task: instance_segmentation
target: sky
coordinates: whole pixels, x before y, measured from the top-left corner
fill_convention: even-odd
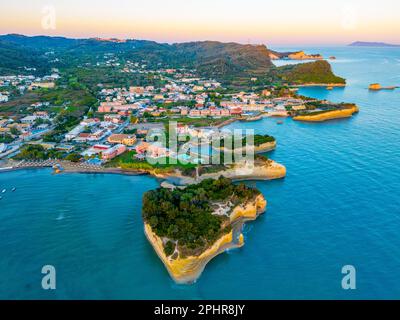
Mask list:
[[[400,0],[394,0],[304,0],[300,1],[292,0],[143,0],[18,0],[10,1],[2,0],[0,4],[0,34],[17,33],[28,35],[56,35],[80,38],[96,37],[107,38],[125,38],[145,39],[171,43],[204,40],[232,41],[242,43],[277,45],[330,45],[347,44],[354,41],[380,41],[400,44]]]

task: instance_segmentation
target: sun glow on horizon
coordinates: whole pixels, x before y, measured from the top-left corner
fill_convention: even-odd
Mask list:
[[[103,0],[82,2],[77,0],[64,1],[60,0],[47,1],[41,0],[35,1],[21,0],[15,3],[0,3],[0,34],[17,33],[32,35],[56,35],[83,38],[91,37],[147,39],[164,42],[178,42],[202,40],[234,41],[244,43],[263,43],[271,45],[300,44],[304,45],[319,44],[345,44],[355,41],[379,41],[400,43],[400,3],[396,0],[383,0],[379,2],[369,0],[335,1],[305,0],[301,2],[288,0],[280,3],[274,1],[252,0],[151,0],[144,1],[128,0],[116,0],[112,2]],[[44,29],[42,22],[47,13],[47,5],[54,9],[55,17],[55,29]]]

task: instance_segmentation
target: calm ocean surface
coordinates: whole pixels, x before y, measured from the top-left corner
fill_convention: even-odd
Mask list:
[[[364,299],[400,298],[400,90],[373,93],[366,90],[370,83],[379,82],[385,85],[400,85],[400,49],[386,48],[308,48],[307,51],[338,57],[332,64],[335,72],[348,79],[348,88],[330,91],[320,88],[301,89],[301,94],[338,101],[356,102],[362,111],[353,118],[318,124],[298,123],[288,119],[279,127],[271,118],[252,123],[234,123],[230,128],[254,128],[257,132],[272,134],[278,139],[278,149],[269,156],[287,166],[288,174],[285,180],[256,183],[269,202],[267,214],[245,227],[246,246],[241,249],[222,254],[211,262],[197,283],[190,286],[175,285],[145,237],[141,217],[141,202],[143,193],[158,186],[158,182],[150,177],[72,174],[52,176],[50,170],[34,170],[0,173],[0,189],[17,187],[16,193],[7,192],[0,201],[0,299],[272,299]],[[41,267],[48,264],[57,267],[57,290],[48,292],[41,289]],[[357,291],[344,291],[341,287],[341,267],[351,264],[357,268]]]

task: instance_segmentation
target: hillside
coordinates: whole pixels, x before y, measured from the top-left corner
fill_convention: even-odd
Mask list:
[[[290,65],[278,68],[279,69],[279,73],[282,77],[282,78],[290,83],[299,84],[317,83],[320,84],[345,84],[346,80],[340,77],[336,76],[333,72],[330,64],[326,61],[322,60],[323,61],[318,61],[309,63],[305,63],[293,65]]]
[[[203,75],[218,77],[225,77],[233,74],[237,76],[247,76],[252,75],[254,76],[267,74],[274,67],[269,57],[269,50],[264,46],[243,45],[235,43],[226,43],[206,41],[207,42],[195,42],[179,44],[174,44],[173,47],[176,51],[177,55],[186,59],[194,61],[196,69]]]
[[[84,63],[88,63],[93,65],[107,53],[112,53],[124,60],[140,61],[144,62],[151,68],[167,67],[196,69],[198,74],[203,77],[212,78],[234,87],[262,86],[283,81],[302,83],[309,80],[315,82],[321,79],[330,79],[334,82],[342,80],[334,76],[328,63],[324,64],[310,63],[303,67],[284,69],[275,67],[270,57],[272,51],[263,45],[244,45],[236,43],[224,43],[212,41],[166,44],[143,40],[127,40],[123,41],[95,39],[70,39],[62,37],[54,37],[40,36],[30,37],[15,34],[11,35],[0,36],[0,43],[4,44],[4,49],[0,51],[0,65],[3,69],[3,73],[19,73],[22,66],[38,67],[43,74],[45,67],[45,54],[52,52],[59,62],[51,67],[66,68],[73,68]],[[14,61],[9,61],[12,56],[19,57]],[[51,68],[48,64],[47,70]]]
[[[46,58],[39,52],[35,50],[31,49],[26,49],[8,42],[0,40],[0,75],[19,74],[44,74],[48,69],[48,63]],[[26,70],[26,68],[34,68],[37,70],[35,72]]]

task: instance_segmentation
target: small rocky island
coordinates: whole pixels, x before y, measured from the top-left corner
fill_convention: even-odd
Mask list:
[[[244,245],[244,239],[242,229],[244,223],[255,219],[266,210],[266,201],[260,192],[243,184],[236,185],[229,179],[222,177],[216,180],[208,179],[196,185],[190,185],[185,188],[175,188],[171,189],[163,188],[147,192],[144,196],[142,212],[145,226],[145,232],[146,236],[173,279],[178,283],[185,284],[195,282],[200,276],[208,262],[216,256],[229,249],[238,248]]]
[[[312,122],[322,122],[330,120],[345,118],[349,118],[358,113],[359,109],[357,105],[349,103],[334,104],[326,102],[322,103],[314,101],[306,104],[305,109],[293,113],[293,118],[295,121]]]
[[[400,87],[396,86],[385,86],[387,87],[380,85],[382,84],[376,83],[369,85],[369,90],[372,91],[389,90],[394,90]]]

